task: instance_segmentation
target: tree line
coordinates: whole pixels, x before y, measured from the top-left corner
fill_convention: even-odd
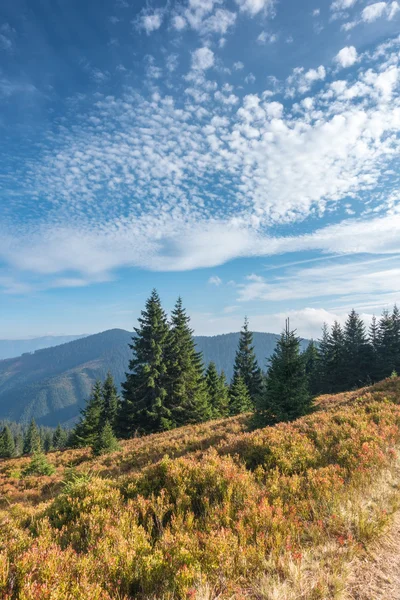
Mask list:
[[[96,455],[119,448],[117,439],[169,430],[180,426],[247,412],[254,412],[254,426],[261,426],[294,419],[311,411],[314,396],[325,393],[335,393],[369,384],[394,374],[400,369],[400,312],[396,306],[391,313],[384,311],[378,321],[374,316],[369,331],[355,310],[351,311],[343,327],[336,321],[330,329],[324,324],[321,340],[310,342],[305,351],[301,351],[301,340],[291,328],[288,320],[269,361],[267,373],[263,372],[257,361],[253,345],[253,336],[246,317],[241,331],[235,359],[232,381],[228,383],[223,372],[219,373],[214,363],[210,363],[205,370],[201,355],[196,349],[189,318],[179,297],[169,319],[163,308],[157,291],[154,289],[141,314],[130,345],[132,356],[120,396],[110,373],[104,382],[96,382],[78,423],[62,443],[74,447],[91,446]],[[30,442],[30,452],[36,451]]]
[[[13,422],[4,421],[0,422],[0,458],[10,458],[42,451],[47,452],[53,450],[62,450],[69,446],[71,442],[71,432],[63,428],[59,424],[56,429],[48,427],[38,426],[33,418],[28,426]]]

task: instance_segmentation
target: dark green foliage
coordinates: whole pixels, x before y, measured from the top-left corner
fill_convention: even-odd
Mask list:
[[[318,395],[320,391],[321,387],[320,376],[320,360],[317,346],[312,339],[304,352],[305,368],[308,380],[308,385],[311,396],[314,397]]]
[[[281,421],[290,421],[299,417],[310,411],[312,403],[311,396],[308,386],[305,357],[301,352],[300,341],[295,332],[289,329],[289,323],[287,320],[285,331],[282,333],[270,362],[270,366],[266,381],[266,393],[257,406],[257,415],[259,422],[266,423]]]
[[[112,376],[109,371],[105,380],[102,388],[103,404],[101,413],[100,418],[100,427],[103,427],[107,420],[113,429],[114,429],[116,425],[116,421],[119,399],[116,387]]]
[[[55,450],[62,450],[66,448],[67,447],[68,437],[68,433],[62,428],[60,424],[58,424],[53,436],[53,446]]]
[[[234,378],[239,375],[241,376],[248,389],[253,405],[257,403],[258,399],[263,395],[263,378],[261,370],[258,364],[253,345],[253,335],[248,326],[248,320],[246,316],[240,335],[239,342],[234,364]]]
[[[24,437],[23,450],[23,454],[29,454],[41,451],[41,443],[40,436],[38,428],[34,419],[32,419]]]
[[[119,406],[117,421],[117,433],[122,437],[130,437],[138,433],[146,433],[164,430],[171,426],[171,414],[165,405],[167,393],[167,375],[165,355],[169,332],[166,314],[162,308],[159,296],[154,289],[139,319],[139,327],[134,330],[136,335],[132,339],[131,349],[134,355],[129,363],[129,371],[126,375],[126,381],[122,384],[123,392],[123,399]]]
[[[241,375],[236,375],[234,378],[229,391],[229,412],[231,416],[251,411],[255,408],[252,401],[247,387]]]
[[[94,444],[100,429],[100,418],[102,413],[103,405],[102,385],[100,381],[97,381],[94,385],[90,396],[85,407],[81,411],[81,417],[79,422],[74,429],[72,444],[75,447],[84,447]]]
[[[92,447],[94,455],[100,455],[116,451],[120,448],[119,447],[118,442],[114,434],[113,429],[109,421],[106,421],[95,441]]]
[[[346,321],[343,334],[344,344],[344,361],[342,373],[343,389],[350,389],[353,387],[358,387],[371,382],[370,371],[372,356],[372,352],[367,335],[365,325],[357,312],[353,309],[350,313]]]
[[[49,430],[45,430],[41,436],[41,445],[45,453],[53,449],[53,435],[51,431]]]
[[[378,370],[380,378],[388,377],[394,371],[400,372],[400,313],[396,304],[391,315],[387,310],[383,311],[378,327],[378,339],[377,343],[378,351]]]
[[[22,476],[27,476],[31,475],[38,476],[44,475],[48,476],[52,475],[55,471],[54,466],[49,463],[44,453],[40,451],[36,451],[33,455],[30,462],[27,466],[22,472]]]
[[[170,428],[188,424],[192,424],[206,420],[211,416],[211,410],[208,399],[204,376],[202,357],[196,350],[190,325],[190,319],[182,305],[181,299],[179,297],[171,316],[171,327],[167,343],[165,357],[166,370],[167,392],[165,403],[168,409],[169,417],[165,423],[165,428]]]
[[[340,324],[336,321],[335,321],[328,339],[327,368],[328,370],[326,380],[329,392],[339,392],[346,389],[346,385],[344,379],[344,374],[346,357],[345,346],[345,340],[343,330]]]
[[[211,410],[211,414],[212,418],[218,418],[227,416],[229,413],[229,390],[227,385],[225,376],[223,372],[219,376],[214,362],[210,362],[206,374],[206,384],[208,397]]]
[[[11,458],[16,455],[16,451],[14,438],[8,425],[6,425],[3,429],[0,435],[0,458]]]

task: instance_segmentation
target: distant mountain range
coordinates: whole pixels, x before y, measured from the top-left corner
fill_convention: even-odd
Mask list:
[[[128,347],[132,334],[126,330],[114,329],[97,334],[79,338],[50,348],[42,349],[16,357],[0,360],[0,419],[5,418],[17,421],[25,422],[34,417],[40,424],[54,426],[60,423],[68,426],[75,421],[96,379],[104,379],[109,369],[119,387],[124,378],[132,352]],[[195,338],[198,349],[203,353],[205,365],[214,360],[219,371],[224,370],[229,380],[232,376],[234,360],[240,333],[231,333],[210,337],[200,336]],[[267,361],[274,349],[278,335],[269,333],[254,333],[254,346],[260,366],[265,370]]]
[[[86,336],[84,335],[77,335],[73,336],[48,336],[30,339],[14,340],[4,340],[0,339],[0,360],[3,359],[17,357],[27,352],[33,352],[37,350],[57,346]]]

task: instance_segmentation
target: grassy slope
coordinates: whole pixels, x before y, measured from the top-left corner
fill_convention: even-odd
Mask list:
[[[20,479],[19,475],[28,458],[0,462],[0,597],[28,599],[195,598],[202,600],[217,598],[292,599],[316,600],[341,597],[346,566],[359,549],[380,531],[399,499],[397,450],[400,443],[400,380],[389,380],[360,391],[318,398],[315,413],[291,423],[248,433],[248,417],[242,416],[124,442],[120,452],[93,460],[89,450],[57,452],[48,455],[57,472],[52,476]]]

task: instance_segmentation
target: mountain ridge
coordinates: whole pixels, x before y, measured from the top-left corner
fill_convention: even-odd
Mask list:
[[[67,427],[75,421],[96,379],[104,379],[110,369],[118,387],[125,378],[131,353],[128,345],[131,341],[132,333],[122,329],[111,329],[48,348],[42,349],[16,357],[0,360],[0,419],[4,418],[27,423],[33,416],[40,424],[54,426],[59,422]],[[211,336],[194,336],[198,350],[202,352],[205,366],[211,361],[215,362],[219,371],[224,370],[229,380],[232,376],[233,364],[239,338],[239,332]],[[278,334],[255,332],[253,336],[256,355],[261,367],[266,368],[267,360],[274,350]]]

